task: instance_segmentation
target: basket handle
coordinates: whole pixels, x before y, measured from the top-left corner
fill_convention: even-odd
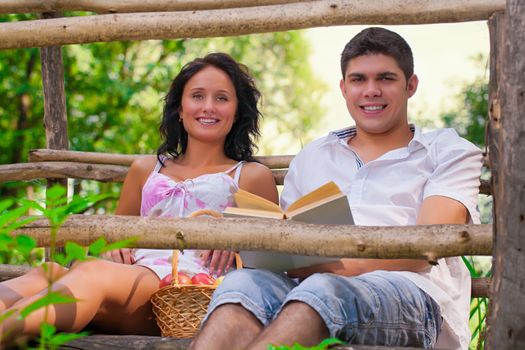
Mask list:
[[[221,218],[224,216],[220,212],[210,209],[201,209],[191,213],[188,217],[211,216],[215,218]],[[175,284],[179,286],[178,273],[178,262],[179,250],[174,248],[172,256],[172,274]],[[239,254],[235,252],[235,260],[237,269],[243,269],[243,264]]]

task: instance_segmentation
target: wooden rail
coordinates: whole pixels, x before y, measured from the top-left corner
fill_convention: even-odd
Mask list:
[[[378,0],[374,1],[316,0],[315,1],[291,3],[276,5],[229,9],[152,13],[114,14],[2,23],[0,25],[0,49],[39,47],[59,45],[130,40],[197,38],[225,36],[232,36],[328,26],[371,23],[387,25],[444,23],[483,20],[487,20],[492,13],[505,9],[505,0],[472,0],[464,3],[454,0],[425,1],[419,0]]]
[[[220,219],[204,218],[157,218],[110,215],[72,215],[59,230],[56,242],[57,246],[62,246],[68,241],[73,241],[83,245],[88,245],[103,235],[109,243],[137,236],[136,246],[144,248],[163,249],[177,248],[275,251],[292,254],[361,258],[419,258],[435,262],[438,258],[465,255],[492,255],[492,225],[437,225],[391,226],[317,225],[303,223],[291,220],[277,220],[242,218],[228,218]],[[41,218],[15,231],[15,234],[25,234],[36,239],[38,246],[48,246],[50,242],[50,227],[46,219]]]
[[[0,13],[33,13],[54,12],[77,11],[87,11],[99,13],[119,13],[144,12],[185,11],[236,8],[290,3],[295,2],[307,2],[313,0],[150,0],[146,1],[142,0],[36,0],[2,0],[0,3]]]
[[[72,162],[49,162],[24,163],[5,165],[0,165],[0,182],[15,181],[28,181],[37,179],[56,178],[71,178],[93,180],[104,182],[122,182],[127,174],[129,167],[121,165],[99,164]],[[271,169],[277,185],[283,184],[287,169]],[[488,195],[491,194],[491,186],[489,180],[480,180],[480,193]]]

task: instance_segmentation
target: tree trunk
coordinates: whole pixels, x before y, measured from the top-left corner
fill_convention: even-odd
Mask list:
[[[496,167],[493,177],[494,185],[494,214],[495,218],[494,277],[492,287],[492,299],[489,318],[490,326],[487,343],[488,349],[525,349],[525,281],[525,138],[525,124],[523,120],[523,112],[525,108],[525,2],[521,0],[507,0],[504,39],[498,34],[497,51],[491,58],[496,60],[494,70],[501,68],[501,77],[498,78],[501,115],[497,118],[498,104],[492,103],[492,132],[497,133],[493,147]]]

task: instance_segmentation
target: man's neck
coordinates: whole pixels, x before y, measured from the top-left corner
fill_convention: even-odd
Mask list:
[[[375,134],[366,132],[361,130],[356,125],[356,135],[348,141],[348,145],[355,151],[356,151],[363,162],[367,163],[380,157],[384,154],[392,150],[404,147],[406,147],[413,138],[413,134],[408,123],[402,127],[391,130],[385,133]]]

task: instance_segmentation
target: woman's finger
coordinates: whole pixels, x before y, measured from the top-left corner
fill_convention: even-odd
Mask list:
[[[231,262],[233,258],[232,252],[228,251],[222,251],[222,252],[218,266],[216,275],[219,276],[224,272],[228,271],[231,264]]]
[[[212,276],[217,269],[220,261],[222,251],[218,250],[214,250],[212,254],[211,260],[208,267],[210,276],[211,274]]]

